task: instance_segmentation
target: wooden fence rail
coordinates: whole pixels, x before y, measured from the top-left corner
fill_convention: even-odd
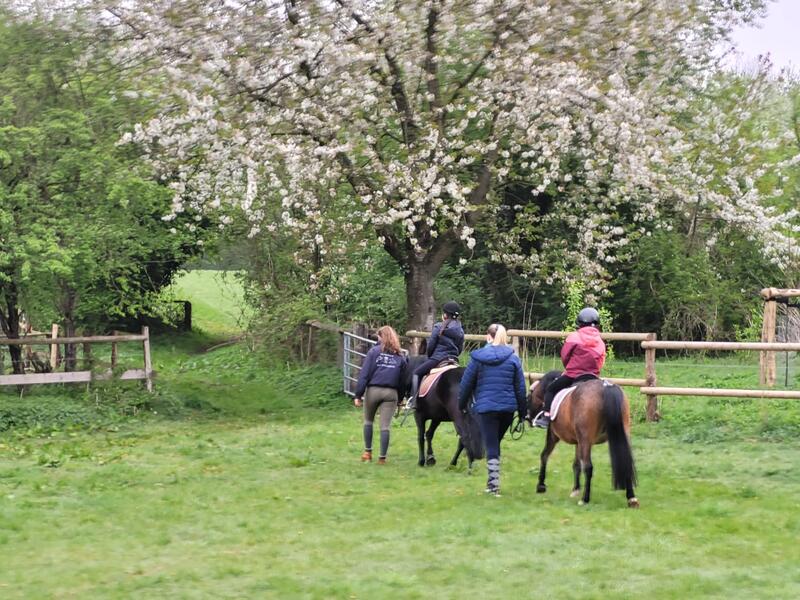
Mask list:
[[[673,387],[641,387],[642,393],[650,393],[662,395],[698,396],[748,398],[779,399],[800,399],[800,390],[762,390],[740,389],[718,388],[695,388]]]
[[[0,338],[0,345],[17,345],[21,346],[30,345],[54,345],[84,343],[88,344],[101,343],[110,343],[136,341],[144,341],[149,340],[149,335],[144,333],[142,334],[130,334],[114,336],[84,336],[45,338],[30,339],[26,337],[24,338]]]
[[[770,343],[762,342],[709,342],[701,341],[697,342],[683,341],[665,341],[645,341],[640,345],[646,349],[681,350],[738,351],[760,351],[783,352],[795,352],[800,351],[800,343],[788,343],[774,342]]]
[[[75,383],[116,378],[122,380],[144,380],[148,392],[152,392],[155,373],[152,367],[149,328],[144,326],[141,334],[126,334],[107,336],[85,336],[57,337],[57,326],[53,326],[53,337],[45,338],[0,338],[0,345],[33,346],[51,346],[50,367],[55,370],[56,362],[56,352],[59,345],[66,344],[85,344],[85,353],[90,344],[111,343],[111,363],[112,369],[99,373],[91,370],[4,375],[0,371],[0,386],[9,385],[21,385],[53,383]],[[143,354],[143,369],[129,369],[118,375],[113,374],[117,361],[117,343],[141,342]]]

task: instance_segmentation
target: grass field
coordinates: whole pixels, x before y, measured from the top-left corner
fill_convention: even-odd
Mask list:
[[[635,395],[633,443],[638,466],[640,511],[625,508],[624,492],[612,492],[606,447],[596,448],[592,504],[580,508],[570,499],[572,447],[559,446],[550,462],[547,495],[533,493],[544,432],[536,430],[503,444],[503,497],[484,497],[485,462],[478,462],[473,473],[445,467],[456,444],[451,425],[443,425],[436,438],[438,466],[417,468],[414,427],[394,428],[388,465],[361,464],[361,415],[339,391],[338,371],[331,367],[285,368],[239,345],[203,352],[215,338],[205,333],[156,339],[153,357],[160,376],[153,398],[128,385],[89,391],[39,391],[21,400],[0,395],[2,407],[26,403],[40,411],[41,426],[13,426],[0,434],[0,598],[455,598],[497,596],[551,598],[791,598],[800,596],[800,499],[800,405],[792,402],[676,398],[662,401],[663,422],[643,423],[643,400]],[[726,363],[709,361],[712,383],[737,386]],[[608,366],[616,373],[638,372],[640,362],[618,361]],[[681,366],[670,375],[677,384],[695,375]]]
[[[241,284],[237,279],[235,273],[231,272],[208,270],[193,270],[185,273],[173,284],[172,292],[178,300],[191,300],[192,306],[193,327],[212,335],[221,335],[234,334],[241,331],[247,320],[248,313],[244,300],[244,294]]]

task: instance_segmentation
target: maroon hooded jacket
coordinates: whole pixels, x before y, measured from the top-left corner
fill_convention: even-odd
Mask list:
[[[605,360],[606,354],[606,347],[601,338],[599,330],[591,326],[585,326],[570,334],[567,338],[561,350],[561,358],[565,368],[564,375],[573,378],[586,374],[598,376]]]

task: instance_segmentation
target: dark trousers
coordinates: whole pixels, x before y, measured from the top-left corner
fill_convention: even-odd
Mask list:
[[[593,379],[597,379],[596,375],[588,374],[582,374],[575,378],[569,377],[565,375],[561,375],[550,383],[544,395],[544,411],[549,412],[555,396],[558,392],[571,386],[574,384]]]
[[[442,361],[439,359],[435,359],[429,358],[424,362],[419,365],[414,371],[414,375],[418,376],[421,379],[426,375]]]
[[[513,412],[503,412],[491,411],[493,412],[479,413],[475,416],[477,416],[486,452],[487,459],[498,459],[500,456],[500,443],[511,425],[514,414]]]

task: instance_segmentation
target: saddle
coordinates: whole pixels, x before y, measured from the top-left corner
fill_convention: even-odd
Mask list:
[[[561,390],[555,395],[550,410],[550,418],[553,422],[557,417],[560,406],[565,398],[577,388],[577,386],[573,386]]]
[[[441,376],[445,372],[459,367],[459,363],[453,359],[449,359],[442,362],[439,366],[432,369],[424,378],[420,384],[420,388],[418,393],[418,397],[424,397],[433,387]]]
[[[565,398],[577,388],[581,384],[587,381],[593,381],[600,380],[604,386],[614,385],[605,379],[598,379],[588,379],[580,382],[579,383],[568,388],[563,389],[556,393],[551,406],[550,415],[551,422],[556,419],[560,406]]]

